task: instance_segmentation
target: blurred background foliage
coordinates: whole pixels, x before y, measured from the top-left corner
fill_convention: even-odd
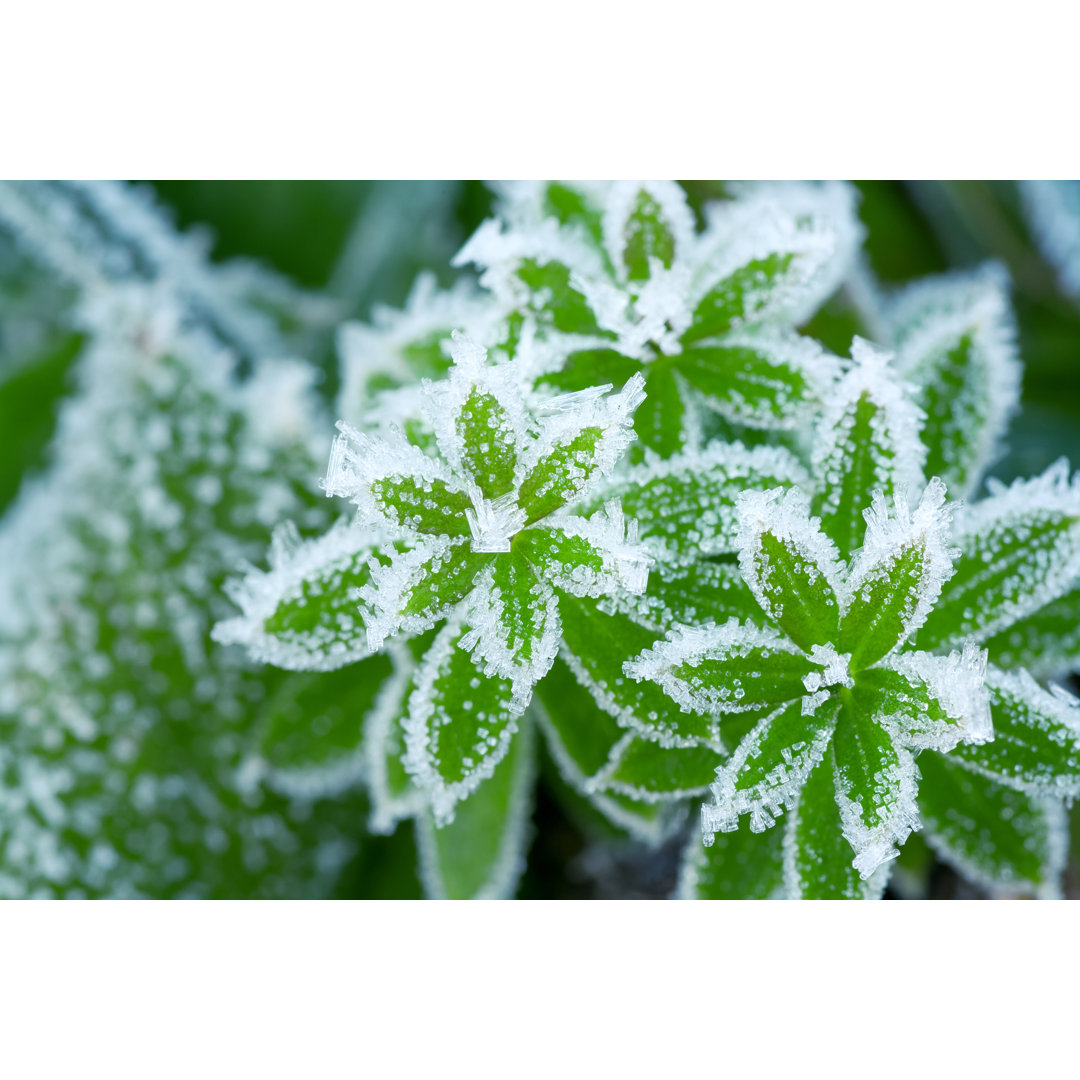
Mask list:
[[[489,212],[493,193],[480,182],[245,182],[169,181],[151,185],[180,228],[208,230],[215,261],[241,257],[260,261],[310,289],[337,298],[344,318],[366,318],[375,303],[401,305],[417,272],[431,269],[445,285],[453,278],[449,258]],[[1080,301],[1041,248],[1025,211],[1021,187],[1008,181],[901,182],[859,181],[868,263],[884,286],[993,259],[1003,262],[1012,277],[1021,356],[1024,366],[1023,408],[1012,427],[1008,451],[995,470],[1001,479],[1039,472],[1060,455],[1080,465]],[[82,342],[65,318],[71,297],[11,248],[0,247],[0,513],[12,501],[23,479],[44,467],[59,401],[71,390],[73,367]],[[593,824],[576,814],[552,781],[541,788],[533,847],[519,896],[661,895],[676,859],[653,855],[646,863],[631,845],[623,861],[617,851],[600,856],[587,842]],[[367,837],[339,892],[344,896],[419,897],[412,830],[401,827],[393,837]],[[839,303],[824,310],[810,329],[838,351],[846,353],[853,325]],[[323,371],[322,391],[329,403],[337,385],[333,335],[329,333],[312,343],[308,357]],[[695,207],[724,194],[721,182],[690,181],[685,184]],[[956,885],[947,881],[937,887],[940,895]]]

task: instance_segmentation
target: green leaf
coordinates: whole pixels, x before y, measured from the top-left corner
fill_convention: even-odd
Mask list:
[[[422,880],[428,897],[436,899],[498,899],[512,897],[525,864],[529,814],[534,775],[533,728],[526,721],[511,741],[506,753],[491,777],[466,801],[459,805],[452,822],[440,828],[429,813],[417,819],[417,836]]]
[[[470,631],[458,619],[447,624],[438,634],[421,663],[409,705],[409,715],[406,725],[407,751],[406,766],[418,785],[429,794],[436,822],[441,827],[453,820],[458,802],[470,796],[493,773],[497,764],[506,756],[522,710],[507,679],[487,676],[460,642]]]
[[[1008,279],[1000,266],[985,266],[973,272],[921,280],[905,290],[893,301],[890,319],[898,346],[898,369],[918,390],[918,402],[927,416],[921,436],[927,450],[926,475],[942,477],[956,494],[965,498],[974,493],[987,468],[996,457],[1009,420],[1019,402],[1021,370],[1015,342],[1016,330],[1010,307]]]
[[[626,733],[609,714],[597,706],[589,692],[576,678],[562,658],[556,660],[550,672],[537,686],[533,700],[552,755],[564,778],[578,789],[584,790],[586,782],[607,767],[613,750],[626,737]]]
[[[836,768],[837,793],[844,833],[854,852],[854,867],[864,879],[899,853],[896,849],[919,824],[915,798],[918,775],[912,754],[898,743],[893,734],[871,713],[862,710],[853,699],[848,699],[840,713],[834,736],[833,749]]]
[[[790,452],[774,447],[745,448],[740,444],[715,443],[702,451],[688,451],[672,458],[630,468],[623,480],[605,485],[595,500],[585,505],[591,510],[610,498],[618,498],[626,515],[638,521],[639,534],[657,554],[669,558],[699,559],[702,555],[726,554],[736,550],[736,500],[744,489],[764,490],[783,485],[804,483],[807,476],[799,463]]]
[[[750,814],[750,829],[756,833],[770,828],[785,809],[794,806],[803,783],[828,749],[836,720],[838,702],[830,702],[815,713],[805,714],[800,700],[783,706],[764,718],[743,738],[727,763],[717,771],[716,781],[712,788],[716,804],[702,807],[702,825],[705,833],[730,832],[738,827],[740,815]]]
[[[416,686],[416,677],[419,663],[435,639],[437,631],[433,629],[420,636],[392,645],[390,651],[394,664],[394,674],[384,683],[375,706],[367,715],[363,739],[366,763],[365,778],[371,806],[367,829],[374,834],[388,834],[394,831],[399,821],[416,816],[425,806],[424,797],[405,767],[406,742],[405,723],[409,714],[409,703]]]
[[[651,276],[650,261],[656,259],[666,268],[671,268],[676,252],[676,236],[670,222],[665,219],[664,211],[657,199],[646,189],[640,189],[637,194],[633,206],[622,227],[622,262],[630,281],[645,281]]]
[[[645,367],[646,382],[645,386],[646,398],[635,414],[634,427],[639,443],[631,448],[631,460],[640,461],[646,448],[665,458],[675,455],[685,447],[688,441],[687,420],[687,408],[677,375],[669,364],[655,364]]]
[[[623,590],[640,596],[647,583],[651,557],[637,542],[632,524],[629,529],[617,501],[606,504],[604,509],[588,519],[575,516],[565,516],[549,524],[541,523],[520,533],[515,542],[515,551],[534,568],[537,578],[558,588],[582,596],[614,595]]]
[[[507,678],[512,678],[516,689],[520,692],[519,684],[531,686],[548,671],[557,651],[559,638],[559,616],[558,603],[551,585],[537,576],[532,567],[520,551],[514,550],[493,559],[491,602],[487,614],[492,624],[478,635],[478,653]]]
[[[381,477],[371,482],[370,491],[376,505],[390,522],[427,534],[469,537],[470,531],[465,511],[473,506],[467,494],[452,489],[444,481],[437,479],[423,479],[411,476]]]
[[[922,437],[928,451],[926,470],[928,475],[941,476],[959,491],[969,490],[973,485],[972,457],[979,447],[971,441],[971,432],[978,429],[985,404],[971,383],[973,338],[966,333],[951,349],[943,349],[939,357],[934,358],[932,371],[924,373],[920,403],[927,415]]]
[[[531,308],[538,318],[563,333],[614,338],[614,334],[599,325],[585,295],[571,284],[572,269],[559,262],[551,261],[542,264],[534,259],[523,259],[516,272],[518,277],[532,292]]]
[[[850,669],[855,672],[876,663],[909,638],[928,616],[952,570],[949,530],[950,509],[945,505],[946,493],[943,482],[937,477],[930,482],[913,513],[903,496],[889,513],[889,505],[880,491],[874,494],[872,506],[866,513],[867,528],[865,544],[853,561],[847,577],[848,603],[840,624],[838,651],[850,654]]]
[[[599,707],[613,717],[623,727],[640,732],[644,737],[657,739],[666,745],[686,746],[702,741],[715,744],[717,737],[716,718],[684,712],[653,682],[637,682],[623,671],[625,660],[652,646],[659,635],[643,627],[630,616],[603,610],[598,601],[563,594],[560,599],[563,641],[566,647],[565,658],[575,676],[588,690]]]
[[[937,855],[969,879],[996,893],[1009,895],[1032,894],[1048,897],[1058,895],[1068,842],[1066,817],[1059,802],[1021,793],[970,770],[950,756],[930,752],[920,756],[919,766],[922,777],[919,794],[919,806],[925,826],[925,837]]]
[[[618,750],[612,768],[604,774],[605,786],[610,790],[643,801],[686,798],[704,793],[715,778],[716,770],[724,761],[724,756],[710,746],[671,747],[665,748],[654,742],[628,734]]]
[[[884,868],[867,880],[862,879],[852,864],[852,848],[845,838],[837,798],[836,766],[833,751],[829,749],[807,779],[795,806],[788,816],[784,840],[784,875],[787,894],[793,898],[816,900],[867,899],[881,897],[887,878],[887,872]]]
[[[1068,593],[989,638],[985,643],[991,661],[1006,669],[1022,667],[1043,678],[1080,668],[1080,588],[1073,588]]]
[[[739,499],[737,536],[740,564],[744,578],[768,616],[799,648],[830,644],[838,637],[839,605],[833,582],[840,581],[835,549],[810,517],[803,496],[794,488],[785,493],[744,491]]]
[[[609,383],[615,386],[622,386],[641,369],[641,363],[612,349],[591,349],[571,352],[559,370],[541,375],[536,384],[542,387],[549,386],[565,392],[574,392]]]
[[[874,667],[856,674],[852,697],[857,710],[864,715],[886,720],[909,740],[943,725],[958,725],[961,719],[953,715],[938,698],[928,682],[886,667]]]
[[[544,518],[577,496],[597,468],[596,455],[598,447],[604,436],[604,430],[597,426],[591,426],[580,430],[554,447],[550,454],[538,462],[524,479],[519,490],[519,504],[527,511],[527,523],[531,524]]]
[[[689,900],[761,900],[777,897],[783,889],[783,829],[771,829],[759,834],[744,827],[731,832],[716,834],[711,846],[705,846],[696,831],[687,844],[680,873],[678,898]]]
[[[666,627],[678,623],[686,625],[701,625],[711,622],[724,622],[733,617],[741,621],[763,621],[763,615],[757,601],[743,580],[737,564],[705,560],[673,565],[661,564],[650,571],[645,595],[633,605],[639,616],[651,625]]]
[[[816,427],[812,458],[812,473],[821,483],[813,507],[824,529],[845,556],[861,546],[865,527],[863,512],[870,506],[872,493],[879,490],[890,502],[898,490],[912,491],[922,487],[922,463],[925,451],[918,437],[923,417],[899,382],[887,356],[857,338],[852,346],[853,365],[825,396],[824,412]]]
[[[368,629],[357,593],[370,584],[372,567],[387,564],[395,550],[388,544],[376,547],[379,537],[341,522],[322,537],[304,542],[291,522],[277,528],[271,548],[269,573],[252,569],[246,577],[230,584],[230,596],[242,611],[241,615],[223,622],[213,629],[218,642],[245,646],[254,660],[293,670],[332,670],[370,656]]]
[[[722,345],[691,347],[673,359],[676,369],[689,383],[703,394],[708,405],[731,422],[770,429],[790,429],[795,426],[802,412],[818,399],[818,386],[828,381],[830,362],[817,344],[806,338],[759,334],[727,338]]]
[[[556,182],[552,182],[547,185],[544,197],[544,211],[547,216],[553,217],[564,225],[580,224],[589,238],[597,248],[601,248],[603,239],[602,213],[591,204],[585,195],[566,184]]]
[[[455,420],[455,428],[462,447],[462,463],[487,499],[495,499],[512,489],[516,464],[515,435],[507,413],[494,395],[484,387],[474,385]]]
[[[851,603],[841,620],[837,650],[851,654],[851,669],[859,670],[877,662],[905,639],[910,619],[916,605],[926,566],[925,545],[912,544],[871,574],[854,593]]]
[[[362,742],[366,719],[393,669],[389,658],[381,654],[331,673],[297,673],[285,678],[261,708],[256,752],[267,771],[269,784],[284,794],[305,797],[334,794],[357,783],[363,766]]]
[[[720,626],[678,627],[663,640],[625,664],[623,669],[635,679],[656,682],[680,708],[705,716],[750,712],[761,716],[778,705],[801,698],[807,693],[805,679],[812,673],[820,673],[820,668],[777,632],[732,620]]]
[[[916,639],[920,648],[943,648],[968,640],[981,641],[998,634],[1062,596],[1074,586],[1080,569],[1080,500],[1068,479],[1067,465],[1062,461],[1036,479],[1015,482],[1010,488],[996,487],[991,497],[970,508],[962,517],[957,541],[961,549],[954,574],[944,586],[939,601]]]
[[[869,504],[869,494],[883,479],[888,484],[890,458],[894,456],[891,447],[874,445],[874,425],[880,410],[865,393],[855,406],[850,433],[846,442],[838,445],[826,464],[828,483],[823,489],[815,508],[821,517],[823,527],[844,552],[854,551],[861,542],[863,530],[862,510]],[[891,485],[883,488],[889,494]]]
[[[769,305],[771,291],[779,286],[792,263],[792,254],[778,252],[750,260],[728,273],[708,290],[696,306],[690,327],[680,338],[685,346],[720,335],[739,323],[751,321]]]
[[[406,576],[402,558],[403,588],[399,603],[390,602],[390,588],[383,589],[376,571],[374,589],[365,590],[365,596],[376,600],[381,607],[386,602],[396,608],[408,629],[417,632],[430,626],[433,621],[441,617],[472,590],[476,579],[483,569],[493,562],[493,555],[482,553],[475,553],[466,539],[458,539],[448,544],[439,544],[432,550],[414,549]],[[396,559],[391,569],[396,580],[398,563]]]
[[[953,753],[954,757],[998,782],[1029,794],[1071,798],[1080,793],[1080,702],[1065,691],[1050,692],[1042,688],[1023,670],[1012,674],[991,668],[987,676],[992,712],[994,737],[992,741],[978,746],[958,746]]]

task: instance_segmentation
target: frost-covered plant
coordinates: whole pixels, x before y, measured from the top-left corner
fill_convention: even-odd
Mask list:
[[[1019,371],[1005,277],[995,266],[883,294],[865,273],[854,191],[842,184],[745,184],[699,211],[673,183],[502,185],[495,213],[456,258],[480,272],[444,291],[423,274],[400,312],[377,306],[369,323],[341,326],[337,440],[310,394],[311,367],[272,359],[311,344],[342,304],[309,297],[251,267],[219,266],[122,184],[2,186],[0,224],[75,291],[85,346],[44,474],[23,490],[0,530],[0,719],[4,732],[0,888],[13,895],[329,895],[365,838],[414,819],[422,880],[430,896],[510,896],[522,871],[537,777],[596,844],[673,844],[684,851],[681,896],[879,896],[894,866],[897,891],[917,894],[925,846],[991,892],[1054,894],[1066,840],[1062,803],[1080,787],[1080,727],[1075,699],[1048,682],[1080,661],[1080,492],[1063,465],[978,498],[1018,400]],[[825,349],[806,327],[839,288],[873,343]],[[267,570],[247,567],[275,523]]]
[[[7,896],[323,896],[332,891],[344,864],[356,852],[356,801],[278,794],[239,775],[254,727],[274,720],[301,694],[281,673],[255,671],[212,646],[208,630],[225,611],[220,594],[226,572],[262,551],[266,530],[286,513],[314,529],[328,520],[311,482],[323,451],[310,367],[253,355],[250,374],[241,376],[236,352],[224,347],[226,336],[280,356],[287,341],[266,311],[232,295],[230,280],[288,295],[281,283],[248,269],[224,271],[161,249],[188,247],[144,199],[120,185],[0,187],[0,220],[36,258],[45,253],[80,297],[70,322],[86,342],[75,363],[76,387],[62,407],[46,470],[23,486],[0,531],[0,894]],[[306,693],[309,725],[327,719],[329,703],[365,707],[363,683]],[[139,244],[159,253],[161,262],[119,256]],[[83,197],[89,201],[85,235],[76,226]],[[209,312],[202,301],[211,292],[216,306]]]
[[[482,894],[511,881],[507,860],[525,800],[502,760],[528,702],[563,781],[612,825],[655,843],[672,832],[689,797],[712,792],[703,817],[713,848],[690,844],[683,884],[688,895],[879,895],[898,845],[924,824],[938,852],[980,880],[1003,887],[1051,889],[1061,850],[1059,798],[1077,782],[1071,705],[988,663],[1076,586],[1074,490],[1057,472],[1009,497],[999,492],[969,512],[946,500],[975,492],[1015,407],[1019,380],[1004,280],[996,269],[915,286],[890,299],[862,289],[876,307],[866,315],[893,355],[856,340],[851,361],[840,361],[796,329],[852,269],[858,233],[847,188],[809,185],[759,185],[708,211],[701,233],[679,189],[670,185],[514,186],[457,260],[482,266],[481,290],[421,287],[404,312],[343,334],[346,427],[332,455],[326,488],[359,504],[358,523],[289,547],[290,555],[237,586],[243,615],[219,627],[219,639],[246,643],[257,657],[293,667],[336,668],[395,640],[395,687],[368,719],[364,739],[375,829],[417,812],[428,887],[442,894],[464,849],[489,852],[455,880]],[[1015,719],[1026,770],[992,739],[991,704],[999,727]],[[1055,522],[1044,545],[1030,543],[1028,514]],[[732,847],[740,815],[751,816],[747,853]],[[716,435],[774,431],[749,446]],[[632,419],[640,449],[620,462]],[[493,351],[449,336],[455,323]],[[785,808],[797,811],[758,840]],[[402,372],[427,378],[419,394]]]
[[[693,439],[702,422],[702,406],[735,424],[770,430],[790,429],[805,418],[830,370],[819,345],[794,331],[835,290],[851,266],[861,234],[850,189],[843,185],[761,185],[730,202],[708,204],[701,232],[680,186],[667,182],[611,184],[520,184],[504,188],[500,217],[482,225],[454,261],[482,269],[481,283],[511,312],[511,335],[526,319],[534,321],[540,334],[560,342],[549,369],[538,371],[543,383],[568,390],[584,389],[598,382],[625,383],[635,372],[645,375],[646,397],[634,424],[642,445],[666,457]]]
[[[713,803],[702,810],[706,838],[739,828],[740,815],[749,814],[749,829],[706,851],[692,845],[682,885],[687,895],[785,895],[823,897],[881,894],[886,875],[873,874],[912,830],[924,827],[930,846],[969,877],[994,889],[1054,892],[1064,859],[1065,825],[1060,799],[1074,796],[1080,780],[1080,712],[1076,700],[1059,688],[1047,692],[1018,663],[1063,670],[1076,658],[1024,648],[1029,635],[1074,594],[1080,569],[1080,489],[1061,462],[1037,480],[990,485],[990,497],[956,510],[951,530],[943,480],[934,477],[912,509],[925,461],[936,463],[957,491],[973,491],[1014,403],[1019,382],[1000,275],[986,273],[917,285],[888,308],[900,354],[895,358],[855,342],[854,363],[828,395],[810,450],[813,480],[799,490],[740,495],[735,542],[742,575],[760,609],[740,624],[672,632],[671,639],[627,667],[635,676],[655,678],[690,709],[713,714],[756,712],[755,723],[712,784]],[[785,824],[759,845],[746,834],[767,829],[785,809]],[[919,383],[899,381],[900,365]]]
[[[405,729],[408,766],[430,793],[438,824],[452,820],[454,805],[491,775],[508,750],[533,688],[552,666],[560,641],[559,593],[590,597],[643,590],[650,560],[615,498],[587,518],[571,512],[613,468],[632,437],[632,415],[642,398],[640,377],[633,378],[615,395],[609,386],[549,399],[530,411],[516,360],[489,364],[485,351],[458,337],[449,378],[425,386],[424,416],[435,440],[426,452],[397,432],[385,437],[367,435],[343,424],[331,456],[325,490],[356,502],[363,547],[347,532],[337,533],[350,561],[346,571],[334,560],[327,571],[303,579],[304,590],[292,603],[300,618],[313,607],[334,622],[305,625],[290,653],[288,635],[272,630],[292,617],[275,579],[253,579],[237,594],[246,610],[243,618],[219,627],[218,640],[246,642],[287,666],[337,665],[350,655],[362,625],[367,649],[376,650],[388,639],[421,634],[446,621],[422,656]]]

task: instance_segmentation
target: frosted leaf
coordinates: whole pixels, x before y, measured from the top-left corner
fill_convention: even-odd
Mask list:
[[[739,744],[728,761],[717,769],[716,780],[710,787],[715,802],[702,806],[702,828],[706,845],[711,843],[715,832],[729,832],[738,828],[740,815],[750,814],[750,831],[761,832],[773,825],[776,818],[793,805],[806,779],[828,749],[832,735],[837,706],[809,717],[797,702],[782,707],[763,719]]]
[[[697,243],[693,326],[682,338],[685,344],[714,336],[742,323],[785,320],[790,326],[804,321],[845,278],[862,234],[855,211],[854,191],[845,184],[817,186],[807,185],[765,186],[734,202],[706,206],[706,228]]]
[[[215,641],[243,646],[256,661],[294,670],[332,670],[370,655],[366,622],[359,604],[358,590],[370,581],[371,560],[379,547],[389,543],[377,534],[340,521],[323,537],[303,541],[292,522],[277,527],[269,555],[270,571],[250,569],[245,577],[230,582],[229,595],[243,614],[216,624],[213,633]]]
[[[791,488],[766,491],[745,491],[737,497],[736,541],[743,577],[766,614],[801,647],[828,643],[835,636],[838,623],[842,576],[836,547],[820,528],[820,521],[809,516],[809,501],[803,492]]]
[[[993,741],[976,747],[959,747],[955,753],[957,758],[972,768],[1005,785],[1033,795],[1071,798],[1080,793],[1080,700],[1061,688],[1044,689],[1025,671],[1007,672],[991,667],[987,676],[994,731]]]
[[[1062,596],[989,638],[985,643],[992,662],[1003,668],[1024,667],[1039,679],[1063,674],[1080,667],[1080,584]]]
[[[740,443],[714,443],[702,451],[689,451],[665,460],[658,459],[624,470],[597,491],[597,499],[619,498],[625,513],[639,522],[642,540],[658,559],[666,561],[681,557],[692,558],[735,551],[736,498],[744,489],[769,489],[784,485],[807,485],[807,473],[792,453],[778,447],[745,447]]]
[[[414,690],[418,661],[434,638],[433,634],[389,647],[394,667],[393,675],[382,684],[374,705],[364,720],[363,745],[365,785],[372,807],[367,824],[368,830],[377,835],[392,833],[400,821],[420,814],[427,807],[423,795],[404,767],[405,745],[404,723],[408,716],[409,701]]]
[[[813,339],[774,328],[729,332],[720,342],[693,346],[682,351],[675,365],[680,375],[703,395],[705,403],[727,420],[757,428],[793,430],[820,401],[839,375],[839,363]]]
[[[644,379],[637,374],[619,392],[599,398],[594,397],[574,402],[579,407],[560,411],[546,418],[539,439],[522,455],[521,470],[523,477],[519,491],[521,505],[528,511],[530,523],[539,520],[560,507],[583,497],[610,472],[634,437],[632,419],[634,411],[644,399]]]
[[[886,658],[881,664],[858,674],[854,700],[860,710],[888,729],[906,747],[916,749],[930,748],[943,752],[950,751],[961,742],[982,743],[993,737],[989,704],[985,687],[986,658],[983,651],[969,645],[947,657],[911,652]]]
[[[1001,897],[1032,895],[1046,899],[1061,897],[1061,878],[1068,856],[1068,817],[1059,800],[1020,793],[966,767],[952,755],[925,754],[920,757],[921,782],[918,807],[925,825],[923,836],[936,855],[967,878]]]
[[[820,761],[807,778],[783,826],[783,875],[785,896],[794,899],[880,899],[888,880],[891,862],[886,862],[868,878],[862,877],[853,865],[851,848],[843,832],[843,824],[837,798],[837,771],[833,748],[829,747]]]
[[[874,488],[882,490],[887,497],[921,489],[926,450],[919,438],[925,416],[913,402],[911,392],[897,377],[890,356],[856,337],[852,345],[852,365],[825,396],[823,415],[816,427],[811,456],[811,471],[819,483],[813,510],[821,516],[823,526],[845,554],[857,549],[862,539],[864,502]]]
[[[705,846],[697,832],[692,833],[685,848],[675,898],[683,900],[761,900],[778,898],[783,886],[782,848],[784,832],[782,828],[770,829],[760,834],[743,827],[732,832],[715,834],[712,845]]]
[[[687,253],[694,239],[695,229],[693,214],[679,185],[670,181],[620,181],[612,185],[606,196],[602,225],[604,241],[608,256],[621,280],[644,281],[651,278],[654,265],[670,269],[678,254]]]
[[[401,311],[375,304],[369,323],[350,322],[342,324],[336,335],[342,384],[337,400],[337,414],[356,427],[363,427],[376,408],[381,413],[386,406],[389,390],[423,378],[440,378],[450,370],[451,331],[459,330],[478,343],[492,346],[500,336],[503,317],[500,307],[464,278],[448,290],[439,291],[435,275],[425,272],[418,276]]]
[[[991,263],[975,272],[925,279],[905,289],[887,308],[891,333],[897,348],[896,368],[900,375],[918,388],[917,400],[926,415],[921,438],[928,449],[926,473],[943,477],[958,496],[971,496],[986,470],[999,455],[1007,425],[1019,404],[1021,371],[1016,348],[1016,330],[1009,301],[1007,276],[1002,267]]]
[[[620,589],[637,596],[645,590],[652,558],[638,540],[637,522],[626,519],[617,500],[612,500],[588,519],[570,516],[550,519],[547,523],[531,527],[523,536],[522,552],[543,579],[560,589],[575,595],[595,597],[617,593]]]
[[[1073,298],[1080,294],[1080,183],[1074,180],[1023,180],[1018,182],[1023,208],[1035,239],[1043,255],[1056,267],[1063,290]]]
[[[605,330],[598,319],[582,282],[598,280],[605,271],[600,253],[583,237],[574,231],[561,228],[556,220],[546,219],[509,228],[494,220],[484,222],[452,261],[454,266],[476,265],[482,270],[480,282],[503,307],[527,311],[542,324],[557,332],[605,336]]]
[[[623,664],[625,673],[633,679],[655,681],[680,708],[701,714],[754,712],[802,697],[805,689],[803,679],[817,668],[799,649],[777,632],[732,619],[722,625],[707,627],[678,627],[663,641]]]
[[[752,593],[744,583],[737,567],[731,564],[701,560],[684,564],[659,565],[650,572],[646,592],[640,599],[620,598],[620,603],[642,622],[660,629],[674,624],[701,625],[726,621],[733,616],[742,621],[763,622],[764,615]]]
[[[241,259],[222,264],[211,263],[209,236],[204,232],[177,233],[147,190],[117,181],[53,181],[45,182],[5,182],[0,188],[0,230],[10,232],[27,254],[76,287],[88,298],[131,286],[152,286],[170,295],[186,324],[229,348],[253,358],[280,354],[285,343],[284,328],[289,325],[328,326],[339,313],[336,303],[301,292],[280,276]]]
[[[836,766],[836,798],[840,813],[843,834],[854,852],[853,866],[863,879],[869,878],[880,866],[898,855],[898,847],[920,824],[916,801],[918,773],[912,753],[900,744],[890,731],[856,708],[843,708],[836,730],[833,744]]]
[[[412,533],[467,535],[469,531],[464,512],[471,503],[468,495],[454,480],[446,466],[411,444],[398,432],[386,438],[360,432],[343,422],[338,423],[339,435],[335,438],[323,487],[328,495],[348,498],[357,504],[359,523],[375,522]]]
[[[538,576],[523,556],[516,552],[506,558],[495,561],[479,580],[467,603],[467,617],[472,629],[461,639],[460,647],[473,652],[475,662],[489,676],[508,681],[522,706],[527,704],[534,684],[547,673],[558,651],[560,636],[559,601],[551,584]]]
[[[718,750],[708,745],[699,745],[682,748],[661,747],[659,743],[628,733],[613,750],[610,764],[596,777],[596,789],[611,791],[630,798],[647,802],[657,802],[679,800],[701,795],[706,792],[724,758]]]
[[[470,593],[478,576],[491,561],[491,556],[475,553],[464,539],[449,540],[445,537],[436,537],[403,552],[388,561],[373,560],[368,567],[368,582],[359,588],[355,597],[363,603],[369,649],[378,650],[386,639],[400,633],[422,633],[445,616]]]
[[[466,476],[479,487],[487,498],[496,498],[511,490],[517,477],[517,452],[531,441],[530,423],[523,392],[524,376],[517,362],[497,364],[488,361],[487,350],[455,330],[450,347],[453,362],[446,379],[425,382],[425,410],[436,436],[441,455],[453,473]]]
[[[505,757],[525,706],[512,697],[509,680],[485,674],[461,640],[470,632],[460,619],[451,619],[439,633],[420,663],[405,725],[406,741],[406,768],[429,799],[437,827],[453,822],[456,804],[476,790],[482,782],[492,776],[498,763]]]
[[[920,648],[945,648],[969,638],[981,642],[1040,610],[1074,586],[1080,573],[1080,484],[1069,476],[1068,463],[1061,459],[1039,477],[1016,481],[1009,487],[991,482],[989,497],[963,509],[954,518],[954,538],[959,548],[953,576],[944,587],[939,601],[918,637]]]
[[[240,767],[248,783],[259,777],[271,788],[287,796],[306,799],[336,796],[358,785],[366,772],[366,757],[363,747],[368,714],[378,709],[380,693],[391,680],[392,664],[386,656],[376,656],[329,675],[321,672],[295,676],[281,683],[259,710],[255,754]]]
[[[494,181],[487,184],[497,194],[497,211],[500,219],[519,226],[528,226],[546,217],[554,218],[561,224],[576,230],[598,248],[601,244],[601,216],[604,199],[611,186],[611,181],[591,181],[573,180],[539,181]]]
[[[457,805],[453,820],[439,828],[429,812],[418,816],[416,828],[420,876],[428,897],[432,899],[502,899],[512,897],[524,868],[529,835],[529,818],[535,774],[534,727],[526,720],[511,741],[506,757],[496,766],[492,775],[466,801]]]
[[[684,710],[666,694],[660,686],[650,681],[637,681],[623,671],[626,658],[650,649],[660,635],[629,615],[597,601],[563,595],[560,606],[564,647],[562,656],[575,677],[591,696],[599,708],[615,719],[618,724],[664,746],[684,747],[703,742],[719,746],[718,726],[715,717],[698,715]]]
[[[893,497],[892,513],[882,491],[874,491],[870,507],[865,512],[867,526],[863,545],[854,558],[845,583],[844,612],[840,626],[840,647],[849,650],[857,667],[868,666],[904,643],[925,621],[953,570],[949,530],[952,508],[945,505],[945,484],[937,477],[929,483],[914,511],[910,510],[906,497]]]
[[[609,768],[611,756],[625,744],[626,734],[608,714],[596,707],[590,695],[562,660],[557,660],[551,672],[537,687],[531,708],[563,782],[611,825],[652,846],[660,843],[669,833],[676,820],[661,805],[638,802],[620,794],[605,792],[597,776]]]

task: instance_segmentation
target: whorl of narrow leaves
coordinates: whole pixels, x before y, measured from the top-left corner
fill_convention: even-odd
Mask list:
[[[916,752],[927,747],[946,752],[962,741],[979,742],[990,737],[990,716],[983,681],[985,656],[971,646],[944,658],[912,650],[907,642],[933,607],[951,568],[944,486],[931,483],[914,511],[896,499],[891,510],[880,490],[875,493],[862,547],[850,566],[839,562],[835,546],[809,514],[808,499],[795,489],[743,493],[738,499],[736,535],[741,572],[768,623],[763,627],[733,619],[720,626],[678,629],[625,667],[631,677],[655,681],[682,707],[703,715],[753,714],[758,721],[718,771],[712,790],[714,803],[703,808],[704,837],[738,829],[740,816],[748,814],[751,831],[760,832],[798,805],[801,824],[789,828],[787,886],[793,893],[802,890],[800,838],[813,846],[824,841],[808,823],[835,818],[848,845],[850,863],[864,880],[897,854],[896,848],[918,824]],[[808,781],[820,769],[827,770],[833,785]],[[834,807],[818,806],[825,791]],[[836,869],[837,881],[846,881],[846,870]]]
[[[527,312],[540,334],[561,338],[561,349],[551,354],[544,381],[567,390],[583,389],[607,378],[622,382],[638,371],[646,377],[647,398],[636,420],[642,444],[665,457],[694,444],[695,412],[701,404],[735,423],[768,429],[792,429],[814,407],[833,375],[835,363],[816,342],[791,332],[839,285],[853,258],[858,228],[851,191],[841,185],[764,187],[708,209],[705,230],[698,234],[683,192],[676,184],[647,182],[584,186],[555,184],[508,192],[499,220],[484,224],[455,260],[482,268],[482,282],[502,305]]]

